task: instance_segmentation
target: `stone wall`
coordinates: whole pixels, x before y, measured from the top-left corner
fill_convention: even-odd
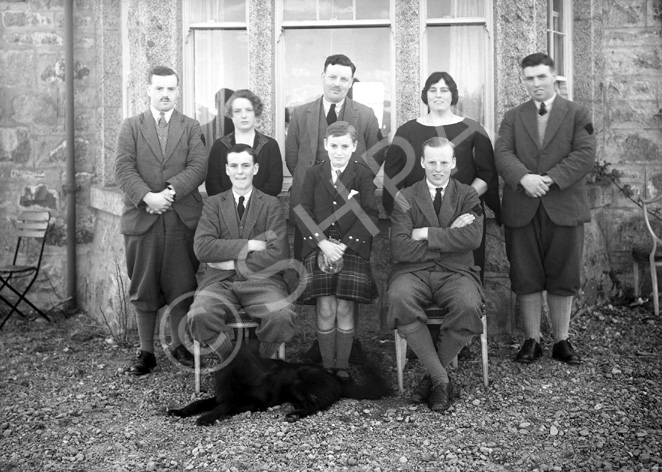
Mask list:
[[[68,236],[66,226],[66,200],[62,185],[66,183],[64,49],[64,9],[62,1],[35,0],[31,1],[0,1],[0,203],[0,236],[1,260],[6,261],[10,256],[7,251],[14,246],[13,222],[18,212],[31,209],[46,209],[52,213],[52,228],[49,234],[44,265],[38,284],[31,290],[38,305],[49,308],[66,297],[66,239],[72,237],[77,239],[79,256],[84,259],[94,233],[94,215],[89,208],[89,191],[96,178],[94,152],[96,146],[97,116],[97,86],[95,27],[95,2],[90,0],[76,0],[74,11],[75,155],[77,172],[76,181],[80,188],[76,196],[77,229],[75,234]],[[79,263],[79,274],[85,265]]]

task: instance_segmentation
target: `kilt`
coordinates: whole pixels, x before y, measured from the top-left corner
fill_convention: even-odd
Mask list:
[[[328,274],[321,271],[318,266],[317,261],[319,250],[318,248],[307,255],[303,262],[305,273],[302,281],[305,287],[297,302],[298,304],[315,305],[317,297],[334,295],[339,299],[350,300],[362,303],[371,303],[378,295],[377,287],[372,277],[370,262],[355,253],[346,252],[343,257],[343,269],[336,274]]]

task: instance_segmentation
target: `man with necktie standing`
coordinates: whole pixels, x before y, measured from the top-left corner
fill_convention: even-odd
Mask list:
[[[555,92],[556,76],[553,59],[542,53],[535,53],[524,58],[521,64],[523,80],[531,100],[505,113],[495,146],[497,171],[505,182],[502,207],[502,220],[505,226],[506,249],[510,264],[511,289],[515,292],[523,322],[526,339],[515,360],[521,363],[531,363],[541,356],[540,331],[543,292],[546,291],[554,339],[552,358],[575,366],[582,361],[569,341],[569,324],[573,301],[581,286],[580,274],[582,261],[585,223],[591,220],[584,178],[594,167],[596,143],[590,113],[585,107],[565,99]]]
[[[171,68],[158,66],[149,71],[147,93],[150,98],[150,109],[123,121],[119,132],[116,157],[116,181],[124,193],[124,205],[121,221],[121,232],[124,236],[127,268],[130,279],[129,296],[135,311],[140,344],[139,356],[127,370],[128,374],[139,376],[149,374],[156,365],[153,342],[157,311],[165,305],[169,305],[172,356],[179,362],[188,366],[193,365],[193,357],[180,340],[184,325],[180,323],[186,316],[191,298],[181,296],[194,292],[197,286],[196,274],[199,263],[193,253],[193,237],[202,209],[202,199],[197,187],[205,180],[207,165],[199,122],[178,112],[175,107],[179,94],[179,77]]]
[[[425,171],[424,179],[402,190],[396,195],[392,214],[391,251],[395,265],[388,279],[389,287],[388,291],[389,303],[387,322],[390,329],[398,329],[400,335],[404,337],[427,371],[412,394],[414,403],[427,403],[432,411],[442,412],[448,409],[457,395],[446,370],[451,361],[473,337],[482,333],[481,321],[483,300],[479,269],[474,263],[473,251],[481,244],[483,229],[482,208],[476,189],[450,177],[456,165],[453,142],[441,137],[434,137],[423,143],[423,155],[420,162]],[[435,303],[446,312],[440,329],[441,340],[436,350],[428,327],[425,308]]]

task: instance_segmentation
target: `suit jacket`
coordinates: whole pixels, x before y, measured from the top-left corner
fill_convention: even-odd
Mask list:
[[[502,220],[505,225],[512,227],[522,227],[529,223],[535,214],[539,205],[543,205],[553,223],[563,226],[574,226],[591,220],[584,176],[594,168],[596,142],[589,112],[586,108],[557,95],[551,108],[542,147],[539,142],[537,127],[537,110],[533,99],[505,113],[495,147],[495,159],[498,172],[506,184],[503,191]],[[555,182],[542,198],[529,198],[519,182],[526,173],[548,174]]]
[[[319,127],[320,115],[323,111],[322,97],[318,99],[298,107],[292,111],[287,134],[285,158],[287,167],[293,177],[290,192],[290,221],[295,222],[294,208],[301,202],[302,185],[307,169],[315,164],[319,135]],[[356,127],[358,143],[357,148],[351,159],[355,160],[361,158],[370,166],[367,150],[375,150],[379,139],[379,125],[372,109],[351,99],[347,96],[344,103],[343,120]]]
[[[235,261],[235,270],[224,270],[208,267],[200,287],[203,287],[214,281],[224,280],[235,275],[243,279],[280,276],[280,272],[289,266],[289,247],[284,212],[278,198],[265,194],[254,187],[242,223],[238,219],[233,193],[231,189],[222,193],[207,198],[195,235],[194,250],[197,257],[201,262],[219,262],[231,260]],[[248,239],[265,240],[268,248],[264,251],[247,252]]]
[[[473,250],[480,246],[483,234],[483,219],[477,212],[481,207],[477,192],[470,186],[459,182],[451,178],[445,190],[439,217],[436,215],[426,179],[420,181],[396,194],[391,220],[391,253],[395,264],[389,278],[389,282],[401,274],[438,267],[443,270],[462,273],[471,276],[480,284],[479,268],[474,265]],[[464,213],[474,213],[476,217],[473,223],[461,228],[449,228],[454,220]],[[413,229],[428,227],[428,240],[417,241],[411,238]]]
[[[331,165],[328,160],[307,169],[302,189],[301,209],[295,209],[296,221],[305,242],[303,246],[302,257],[306,256],[317,247],[319,241],[325,239],[332,227],[341,236],[340,240],[350,249],[369,261],[373,236],[380,232],[377,226],[378,216],[375,194],[374,175],[362,161],[350,160],[340,178],[340,183],[334,188],[331,177]]]
[[[121,221],[121,234],[138,235],[145,233],[158,219],[159,215],[147,213],[143,197],[150,192],[161,192],[169,183],[175,188],[176,196],[172,208],[188,228],[195,230],[202,208],[202,198],[198,191],[198,187],[205,179],[207,165],[204,145],[201,139],[201,130],[198,122],[174,110],[170,120],[165,155],[161,151],[154,118],[150,110],[126,119],[121,126],[117,142],[116,161],[116,180],[124,194],[124,206]]]

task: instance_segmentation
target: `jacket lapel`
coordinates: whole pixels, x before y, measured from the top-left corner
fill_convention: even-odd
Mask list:
[[[566,100],[557,95],[557,96],[553,103],[544,136],[542,148],[543,149],[548,145],[558,131],[568,111],[568,106]]]
[[[229,190],[223,194],[223,200],[221,203],[221,211],[222,217],[226,224],[226,228],[230,235],[230,239],[239,239],[240,237],[235,204],[232,190]]]
[[[334,196],[337,191],[333,184],[332,180],[331,169],[331,165],[329,160],[324,161],[320,170],[321,174],[322,185],[332,197]]]
[[[522,120],[524,128],[525,128],[531,139],[536,145],[540,149],[540,144],[538,135],[537,116],[537,109],[533,100],[529,100],[529,101],[525,103],[520,112],[520,119]]]
[[[164,158],[164,162],[168,161],[172,155],[173,152],[184,133],[184,116],[175,109],[171,117],[168,130],[168,136],[166,146],[166,150]]]
[[[414,199],[419,208],[426,219],[429,227],[439,227],[439,221],[435,212],[432,200],[425,178],[416,184],[418,187]]]
[[[256,189],[254,187],[252,193],[248,206],[243,231],[241,231],[240,237],[247,238],[251,235],[264,205],[264,202],[262,198],[263,194]]]
[[[159,162],[163,161],[162,153],[156,129],[156,124],[150,111],[143,113],[140,120],[140,129],[142,134],[152,151],[154,155]]]
[[[310,146],[312,151],[313,157],[313,162],[315,162],[315,158],[317,151],[318,140],[319,132],[319,125],[320,115],[322,107],[322,98],[317,99],[319,100],[314,101],[312,106],[308,109],[307,122],[308,133],[310,140]]]
[[[450,179],[444,193],[439,219],[441,227],[450,227],[451,224],[456,216],[455,214],[455,210],[457,199],[457,188],[454,180]]]

